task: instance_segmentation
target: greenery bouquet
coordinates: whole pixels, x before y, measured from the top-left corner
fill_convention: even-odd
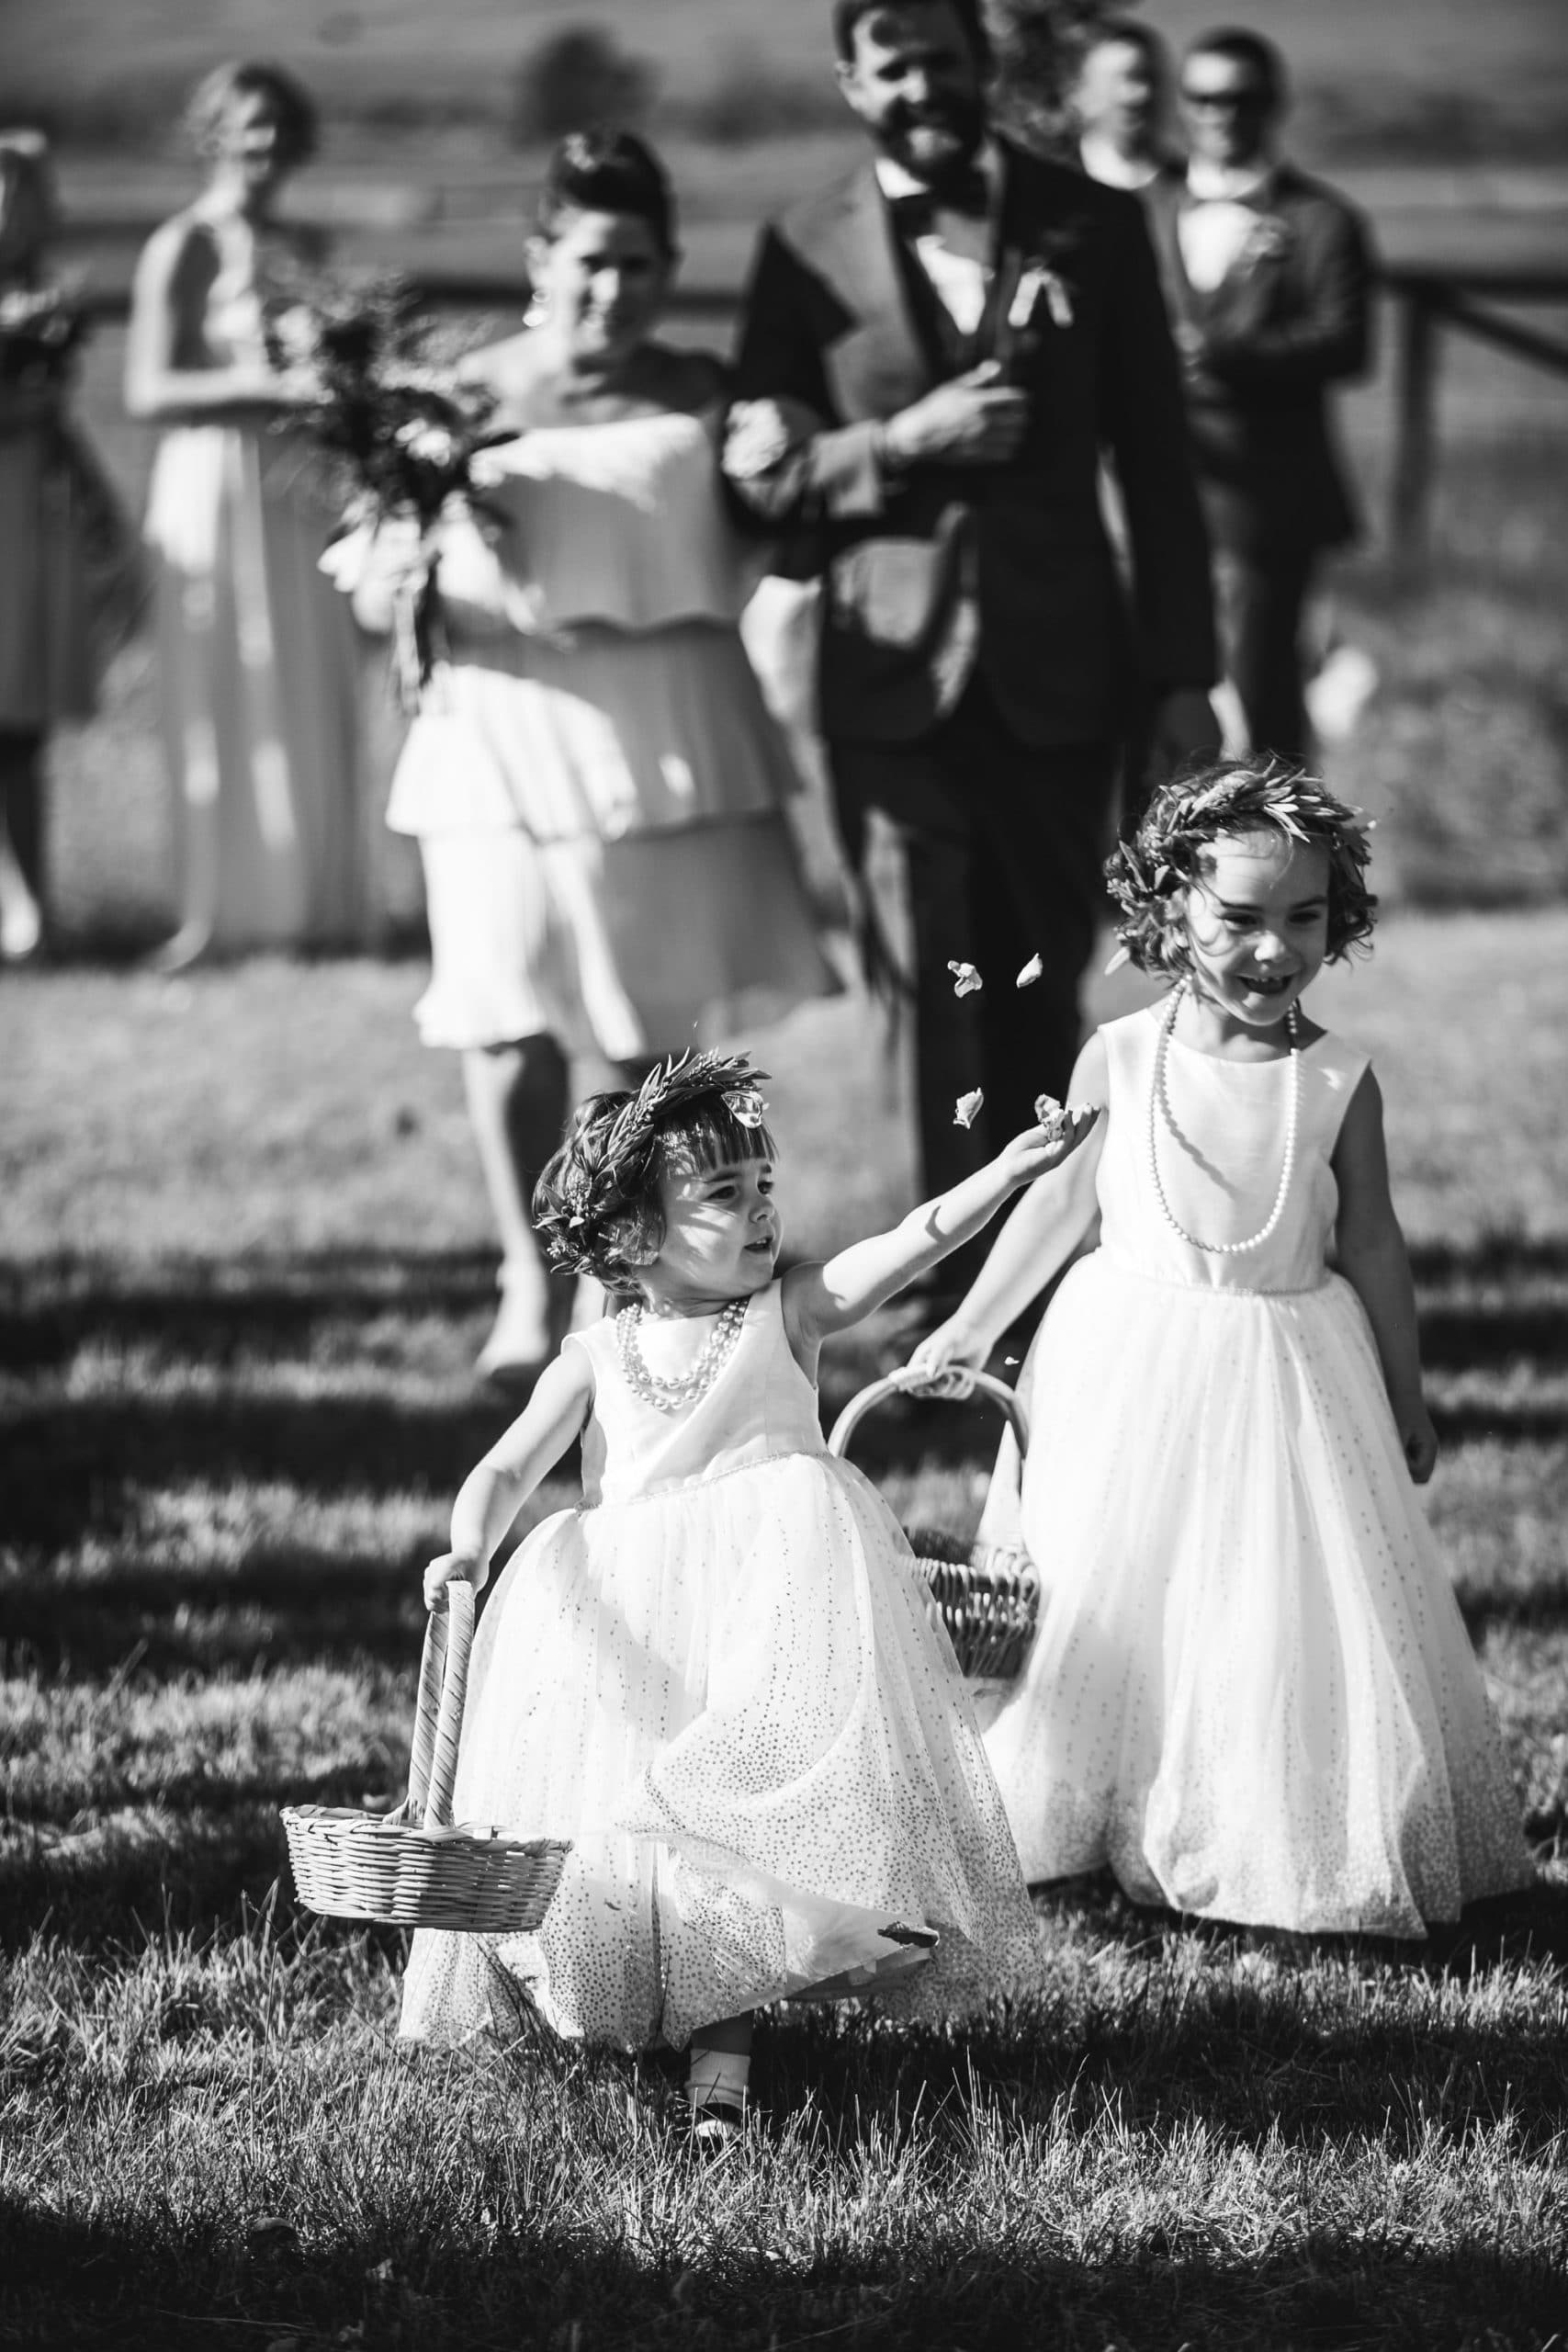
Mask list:
[[[417,711],[444,643],[436,526],[454,500],[477,509],[472,479],[473,458],[494,436],[489,430],[495,400],[486,388],[462,379],[455,353],[441,351],[415,289],[402,279],[386,279],[355,287],[323,285],[296,298],[269,319],[269,339],[277,366],[310,377],[314,394],[288,421],[307,431],[328,463],[344,519],[326,567],[341,588],[355,589],[375,543],[383,537],[399,550],[391,605],[395,673],[404,710]]]

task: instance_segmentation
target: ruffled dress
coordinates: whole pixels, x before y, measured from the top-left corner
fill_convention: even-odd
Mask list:
[[[1353,1288],[1326,1263],[1338,1198],[1330,1156],[1368,1057],[1329,1035],[1305,1048],[1295,1171],[1278,1229],[1258,1250],[1220,1257],[1192,1248],[1163,1219],[1150,1177],[1148,1138],[1158,1013],[1148,1009],[1105,1026],[1110,1118],[1099,1175],[1101,1243],[1062,1281],[1020,1378],[1032,1435],[1021,1476],[1010,1440],[998,1464],[983,1532],[1000,1538],[1016,1511],[1049,1596],[1032,1657],[986,1739],[1031,1883],[1109,1865],[1134,1897],[1240,1923],[1415,1938],[1472,1898],[1526,1885],[1533,1875],[1516,1797],[1472,1646],[1403,1455],[1367,1316]],[[1218,1244],[1257,1232],[1279,1182],[1292,1080],[1289,1060],[1237,1066],[1171,1040],[1158,1133],[1159,1174],[1175,1216],[1187,1231]]]
[[[356,944],[367,927],[367,839],[361,760],[357,639],[349,608],[321,573],[320,560],[337,518],[318,461],[303,438],[264,422],[195,422],[164,431],[153,462],[143,532],[154,568],[161,717],[173,796],[181,944],[220,953]],[[216,219],[200,224],[216,246],[216,273],[191,345],[176,356],[183,368],[221,367],[265,356],[266,254],[245,222]]]
[[[1037,1933],[998,1793],[945,1633],[929,1622],[924,1593],[900,1531],[864,1476],[824,1449],[814,1389],[791,1353],[776,1283],[750,1301],[734,1350],[706,1394],[672,1415],[642,1401],[626,1381],[612,1320],[568,1340],[590,1358],[595,1396],[583,1440],[583,1504],[546,1520],[522,1544],[483,1609],[475,1642],[456,1791],[456,1816],[575,1841],[539,1934],[502,1939],[423,1930],[414,1937],[403,2001],[402,2031],[452,2042],[506,2018],[521,1988],[560,2033],[626,2047],[682,2046],[702,2025],[789,1996],[861,1993],[892,1985],[906,2012],[953,2013],[1038,1981]]]
[[[532,428],[479,460],[480,516],[455,516],[442,527],[439,578],[451,649],[412,727],[393,783],[388,824],[420,840],[433,949],[433,982],[415,1011],[423,1041],[454,1048],[497,1045],[548,1033],[571,1050],[625,1061],[770,1019],[838,985],[818,946],[784,805],[800,780],[748,662],[738,628],[748,583],[721,503],[715,442],[718,417],[671,413],[598,424]]]

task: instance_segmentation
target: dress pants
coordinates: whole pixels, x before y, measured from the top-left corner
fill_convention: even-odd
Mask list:
[[[1252,748],[1297,761],[1308,757],[1310,736],[1303,698],[1302,625],[1315,561],[1315,550],[1291,548],[1262,553],[1222,548],[1217,558],[1218,616],[1224,668],[1242,705]]]
[[[903,850],[914,947],[913,989],[921,1182],[927,1197],[948,1188],[1032,1121],[1032,1102],[1043,1091],[1064,1098],[1080,1041],[1079,984],[1094,944],[1102,905],[1102,868],[1116,758],[1114,743],[1027,746],[1008,727],[982,678],[976,676],[951,715],[928,735],[908,743],[829,742],[840,828],[852,860],[863,858],[868,811],[877,809],[891,822]],[[985,1092],[985,1111],[968,1132],[954,1124],[954,1101],[978,1085]],[[985,978],[982,992],[956,999],[949,960],[972,962]],[[1035,953],[1044,967],[1039,982],[1020,990],[1015,976]]]

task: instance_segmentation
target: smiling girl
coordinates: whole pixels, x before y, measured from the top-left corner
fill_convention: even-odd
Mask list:
[[[1532,1874],[1511,1786],[1470,1643],[1413,1487],[1431,1477],[1438,1444],[1423,1397],[1411,1272],[1388,1190],[1380,1093],[1366,1056],[1314,1023],[1300,1001],[1320,969],[1370,936],[1366,836],[1351,812],[1300,769],[1268,758],[1211,767],[1166,785],[1107,870],[1131,959],[1175,983],[1162,1002],[1102,1027],[1083,1049],[1071,1091],[1109,1106],[1084,1151],[1033,1188],[1003,1231],[962,1307],[914,1358],[925,1369],[981,1365],[1010,1324],[1077,1252],[1020,1376],[1033,1436],[1020,1480],[1015,1451],[999,1466],[983,1533],[998,1534],[1011,1508],[1045,1578],[1050,1605],[1030,1666],[986,1736],[1028,1877],[1035,1882],[1109,1865],[1134,1897],[1245,1924],[1417,1937],[1473,1897],[1527,1883]]]
[[[584,1501],[535,1528],[502,1574],[476,1639],[456,1795],[457,1815],[574,1841],[555,1900],[536,1938],[415,1937],[402,2030],[452,2041],[489,2022],[492,1993],[510,1975],[560,2033],[631,2048],[690,2045],[686,2092],[705,2132],[731,2129],[744,2109],[752,2009],[784,1996],[836,1997],[911,1979],[901,1999],[941,2013],[967,2007],[1032,1973],[1033,1925],[999,1799],[946,1636],[931,1625],[906,1540],[867,1480],[824,1448],[815,1384],[821,1340],[858,1321],[986,1225],[1012,1191],[1069,1157],[1096,1114],[1062,1114],[890,1231],[779,1277],[775,1152],[754,1074],[743,1061],[705,1053],[660,1067],[639,1091],[591,1099],[538,1185],[535,1213],[555,1263],[596,1277],[623,1300],[615,1316],[568,1339],[520,1418],[464,1483],[452,1513],[451,1548],[425,1571],[426,1602],[438,1609],[453,1578],[484,1585],[496,1546],[544,1476],[581,1436]]]

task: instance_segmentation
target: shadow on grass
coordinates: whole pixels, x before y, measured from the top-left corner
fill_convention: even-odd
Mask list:
[[[117,1274],[113,1264],[93,1257],[66,1256],[33,1263],[0,1262],[0,1366],[18,1372],[65,1365],[84,1345],[154,1343],[164,1354],[195,1363],[227,1362],[240,1348],[255,1354],[272,1345],[283,1357],[297,1354],[322,1324],[362,1325],[395,1313],[461,1317],[494,1310],[495,1254],[479,1250],[410,1251],[335,1248],[328,1251],[227,1260],[160,1261],[152,1278]]]
[[[1034,1907],[1043,1919],[1086,1928],[1100,1945],[1113,1945],[1128,1954],[1147,1954],[1188,1937],[1217,1955],[1250,1954],[1284,1967],[1310,1962],[1315,1957],[1353,1959],[1361,1954],[1379,1965],[1426,1975],[1468,1975],[1472,1970],[1545,1960],[1568,1970],[1568,1884],[1542,1880],[1529,1888],[1473,1901],[1456,1921],[1435,1922],[1420,1941],[1362,1936],[1314,1936],[1206,1919],[1131,1901],[1107,1870],[1089,1876],[1032,1887]],[[1568,2093],[1568,2053],[1562,2052],[1564,2091]]]
[[[164,1679],[178,1674],[295,1665],[353,1666],[368,1660],[413,1668],[425,1622],[416,1577],[443,1531],[437,1515],[428,1543],[398,1554],[320,1553],[308,1546],[254,1547],[234,1573],[186,1573],[137,1564],[117,1570],[112,1578],[76,1583],[27,1577],[0,1584],[0,1644],[12,1671],[35,1671],[46,1679],[96,1679],[124,1668],[132,1657],[138,1672]]]
[[[346,2340],[440,2352],[540,2346],[671,2352],[709,2346],[785,2352],[827,2339],[858,2352],[936,2344],[958,2352],[1008,2352],[1048,2343],[1055,2352],[1118,2352],[1193,2345],[1365,2352],[1399,2346],[1404,2352],[1534,2351],[1562,2315],[1562,2274],[1550,2260],[1501,2251],[1493,2237],[1458,2236],[1438,2254],[1317,2229],[1257,2263],[1176,2246],[1155,2232],[1145,2251],[1109,2233],[1103,2256],[1087,2259],[955,2240],[939,2222],[911,2245],[794,2262],[756,2245],[666,2246],[644,2256],[570,2228],[542,2228],[514,2212],[481,2162],[479,2187],[502,2201],[503,2233],[457,2248],[435,2228],[392,2237],[361,2199],[328,2254],[282,2235],[274,2253],[243,2236],[243,2219],[171,2242],[141,2242],[107,2225],[0,2204],[0,2314],[20,2341],[155,2352],[290,2338],[299,2351]]]

